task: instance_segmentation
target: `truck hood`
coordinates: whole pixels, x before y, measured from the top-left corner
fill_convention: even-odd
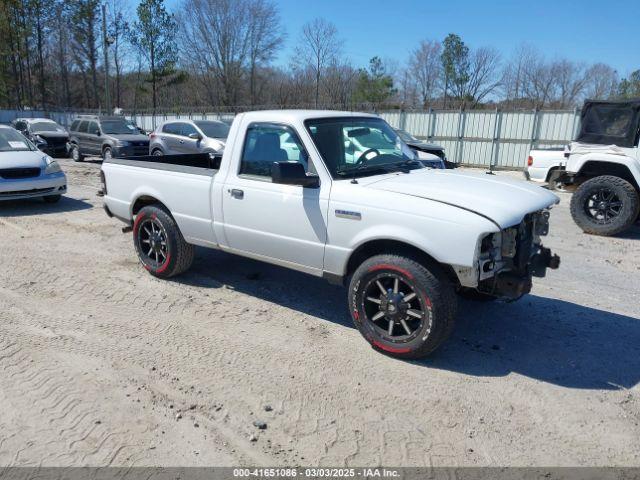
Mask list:
[[[0,169],[19,168],[42,168],[44,164],[43,159],[46,156],[43,152],[39,151],[27,151],[5,152],[0,152]]]
[[[448,170],[415,170],[408,174],[396,174],[382,178],[370,177],[362,180],[371,180],[363,186],[374,189],[398,193],[403,195],[422,198],[458,207],[475,213],[489,219],[503,229],[520,223],[526,214],[541,210],[559,202],[559,198],[548,190],[520,181],[490,175],[455,172]]]

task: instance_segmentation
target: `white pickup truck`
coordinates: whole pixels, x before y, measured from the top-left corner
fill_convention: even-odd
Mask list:
[[[124,221],[133,232],[133,243],[142,265],[154,276],[165,278],[187,271],[194,258],[194,245],[215,248],[290,268],[348,285],[348,308],[357,327],[374,348],[402,358],[419,358],[431,353],[445,340],[453,328],[457,302],[456,295],[516,299],[530,291],[532,276],[544,276],[547,268],[557,268],[559,261],[539,240],[548,230],[549,210],[559,199],[547,190],[529,184],[488,176],[425,168],[386,122],[374,115],[328,111],[265,111],[239,114],[232,125],[224,154],[218,161],[206,157],[199,166],[191,157],[175,156],[111,159],[102,164],[104,202],[107,213]],[[354,137],[362,143],[381,134],[395,146],[382,152],[371,146],[356,159],[344,147]]]
[[[564,168],[567,159],[565,155],[567,149],[566,148],[535,149],[530,151],[527,160],[524,170],[524,177],[528,180],[544,184],[548,184],[549,188],[554,190],[562,187],[558,179],[564,172]]]

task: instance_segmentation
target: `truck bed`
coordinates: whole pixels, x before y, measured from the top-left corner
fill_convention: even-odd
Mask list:
[[[212,178],[218,173],[221,157],[207,154],[184,154],[186,155],[141,156],[122,158],[115,158],[104,162],[102,169],[106,183],[105,204],[113,215],[130,224],[137,210],[137,202],[157,201],[165,205],[177,222],[185,238],[191,243],[208,246],[216,244],[212,227],[213,211],[211,195]]]

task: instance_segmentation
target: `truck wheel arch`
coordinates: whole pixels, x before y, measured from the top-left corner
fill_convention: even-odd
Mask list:
[[[629,168],[625,164],[607,161],[589,160],[581,168],[577,175],[580,182],[599,176],[604,175],[614,176],[622,178],[630,183],[640,192],[640,187],[638,182]]]
[[[450,265],[439,263],[433,256],[421,249],[408,243],[396,240],[380,239],[365,242],[356,248],[349,257],[345,272],[345,279],[352,275],[358,267],[367,259],[380,254],[395,254],[408,257],[413,259],[425,266],[436,265],[445,272],[450,279],[457,285],[459,279]]]
[[[156,204],[165,210],[171,215],[169,210],[166,205],[164,205],[161,201],[154,197],[149,195],[141,195],[133,202],[131,211],[133,216],[137,215],[142,208],[146,206]]]

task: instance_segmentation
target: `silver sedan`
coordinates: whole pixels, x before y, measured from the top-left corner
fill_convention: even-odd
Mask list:
[[[53,203],[60,200],[62,194],[66,193],[67,185],[66,177],[57,162],[41,151],[20,133],[16,130],[7,126],[0,126],[0,200],[12,200],[36,197],[42,197],[47,203]]]

